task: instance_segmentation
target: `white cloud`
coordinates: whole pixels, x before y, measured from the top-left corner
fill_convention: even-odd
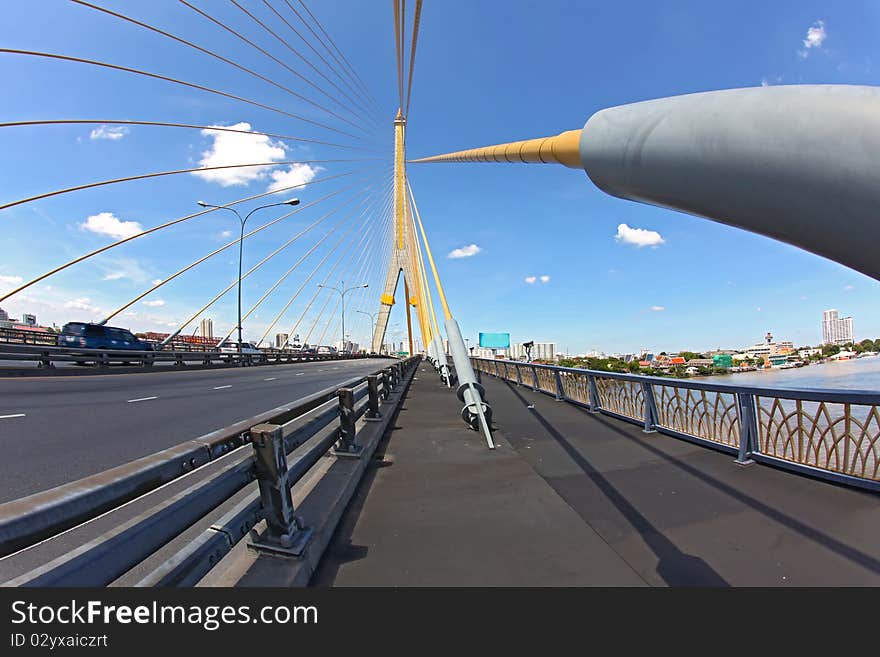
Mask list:
[[[96,140],[100,139],[116,141],[121,139],[128,134],[129,130],[126,126],[113,126],[101,125],[91,131],[89,136],[91,140]]]
[[[160,298],[155,300],[147,301],[143,301],[143,305],[150,307],[160,307],[164,306],[166,302]]]
[[[23,281],[22,277],[13,275],[0,275],[0,286],[15,286],[21,284]]]
[[[624,223],[618,225],[617,232],[615,239],[624,243],[631,244],[641,248],[647,246],[655,247],[666,242],[659,233],[655,231],[639,228],[633,228]]]
[[[530,284],[534,284],[537,280],[537,277],[533,276],[529,276],[524,279],[526,283]]]
[[[158,279],[153,279],[151,282],[152,286],[154,286],[158,285],[163,282],[162,279],[160,279],[156,278]]]
[[[224,231],[219,232],[218,239],[223,240],[230,238],[232,235],[232,231],[230,230],[224,230]]]
[[[843,290],[847,292],[854,290],[856,288],[852,285],[847,285],[843,287]]]
[[[287,156],[284,143],[273,141],[266,135],[253,135],[207,129],[201,131],[203,136],[211,138],[212,143],[209,149],[202,152],[202,157],[197,164],[202,167],[210,167],[281,161]],[[272,169],[272,164],[267,166],[247,167],[196,172],[192,174],[210,182],[214,182],[224,186],[245,185],[262,178]],[[241,122],[229,127],[239,130],[251,130],[251,125],[246,122]]]
[[[271,192],[302,185],[311,182],[322,168],[303,163],[296,163],[291,165],[285,170],[276,170],[271,172],[270,176],[272,180],[267,190]]]
[[[96,306],[92,305],[91,299],[87,297],[80,297],[64,303],[64,308],[71,309],[99,312],[101,310]]]
[[[550,280],[550,276],[548,275],[541,275],[540,278],[541,283],[544,284],[548,283]]]
[[[448,254],[447,258],[455,259],[471,257],[481,252],[482,249],[475,244],[471,244],[453,250]]]
[[[808,49],[815,48],[820,48],[827,36],[824,26],[824,21],[818,20],[808,29],[806,37],[803,41],[804,47]]]
[[[80,229],[98,234],[105,235],[119,239],[130,237],[144,231],[141,224],[135,221],[122,221],[110,212],[103,212],[89,216],[84,223],[80,224]]]
[[[102,280],[107,281],[113,281],[127,279],[139,283],[145,282],[149,279],[148,275],[137,260],[133,258],[114,258],[104,265],[105,273]]]
[[[661,312],[665,310],[664,306],[655,305],[650,307],[651,312]]]

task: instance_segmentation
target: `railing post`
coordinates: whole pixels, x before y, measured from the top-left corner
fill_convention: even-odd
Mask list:
[[[592,375],[588,375],[588,386],[590,403],[589,413],[599,413],[601,407],[600,398],[596,384],[595,379]]]
[[[262,508],[267,525],[267,531],[261,538],[251,541],[250,545],[257,550],[296,556],[301,555],[312,534],[312,530],[304,528],[294,514],[292,497],[287,477],[288,469],[282,427],[272,424],[261,424],[254,427],[250,431],[254,453],[256,477],[258,481]]]
[[[758,450],[757,413],[755,397],[752,393],[736,392],[740,413],[740,429],[738,458],[734,461],[741,466],[753,465],[754,461],[749,457],[752,452]]]
[[[554,369],[555,387],[555,401],[564,401],[565,397],[562,383],[561,378],[560,372],[557,368],[555,371]]]
[[[539,391],[540,387],[538,376],[537,369],[534,365],[531,365],[532,376],[533,380],[533,385],[532,387],[533,391]]]
[[[48,351],[44,351],[40,353],[40,359],[38,367],[42,369],[43,368],[54,368]]]
[[[653,387],[649,382],[641,382],[643,395],[644,413],[644,433],[655,433],[658,419],[655,397],[654,396]]]
[[[516,382],[519,387],[523,384],[522,377],[521,367],[518,363],[514,366],[516,371],[517,376],[517,380]]]
[[[354,393],[352,388],[340,388],[338,392],[339,404],[340,430],[340,437],[333,452],[338,456],[348,456],[359,457],[363,448],[355,442],[356,438],[356,422],[354,404]]]
[[[379,375],[370,375],[367,377],[368,395],[368,407],[365,416],[365,421],[380,421],[382,417],[379,408],[380,401],[379,388]]]
[[[382,385],[381,396],[382,400],[387,399],[390,394],[390,386],[391,372],[390,368],[386,368],[381,371],[380,375],[382,379]]]

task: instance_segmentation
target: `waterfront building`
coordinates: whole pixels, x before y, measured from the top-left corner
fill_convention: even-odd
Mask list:
[[[853,342],[853,319],[851,316],[845,317],[839,317],[837,309],[831,309],[823,311],[822,331],[823,329],[823,344],[843,345],[849,342]]]
[[[792,341],[778,341],[774,342],[766,342],[757,344],[744,350],[747,358],[760,358],[764,359],[773,356],[782,356],[790,354],[794,352],[794,345]]]
[[[285,333],[278,333],[275,337],[275,344],[276,348],[280,349],[288,342],[289,334]]]

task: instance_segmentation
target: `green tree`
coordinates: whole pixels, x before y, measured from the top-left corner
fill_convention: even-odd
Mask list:
[[[834,355],[840,352],[841,350],[840,346],[833,344],[826,344],[822,346],[822,354],[826,357]]]

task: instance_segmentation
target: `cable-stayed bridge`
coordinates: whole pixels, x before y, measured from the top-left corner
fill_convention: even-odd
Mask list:
[[[46,111],[0,123],[3,133],[76,127],[122,136],[128,131],[199,134],[213,144],[198,160],[164,170],[144,168],[104,176],[77,170],[63,188],[4,189],[0,220],[13,221],[30,209],[84,195],[119,203],[129,186],[146,185],[157,195],[198,179],[229,187],[262,179],[268,191],[230,200],[197,198],[168,218],[122,222],[110,212],[88,218],[114,240],[26,274],[0,294],[0,304],[12,304],[59,279],[75,283],[89,265],[130,249],[181,250],[187,258],[109,309],[80,301],[78,319],[99,334],[139,316],[135,309],[179,294],[181,313],[165,323],[167,335],[151,347],[93,343],[0,346],[0,361],[40,364],[39,375],[1,380],[0,433],[9,438],[0,510],[0,579],[12,585],[141,584],[505,584],[701,585],[872,582],[880,580],[875,497],[880,479],[880,394],[872,392],[786,391],[471,359],[454,313],[463,300],[448,297],[428,237],[442,229],[442,217],[422,216],[406,169],[431,163],[551,163],[582,169],[601,190],[624,199],[672,208],[793,244],[879,278],[876,257],[862,245],[880,240],[877,221],[880,94],[875,88],[812,85],[715,91],[607,108],[587,118],[583,127],[549,137],[463,150],[449,138],[450,153],[410,156],[406,142],[420,33],[423,2],[391,1],[387,35],[393,38],[395,93],[372,90],[318,18],[320,13],[299,0],[170,3],[180,21],[73,0],[74,8],[109,34],[138,35],[200,62],[172,75],[166,67],[40,49],[0,48],[0,56],[62,71],[87,71],[110,85],[149,85],[150,93],[198,99],[202,118],[105,116],[36,119]],[[200,320],[222,310],[231,319],[216,338],[228,351],[194,352],[184,338],[197,332]],[[284,128],[256,131],[257,120],[224,125],[212,117],[234,107]],[[353,341],[364,346],[365,355],[311,353],[337,337],[343,353]],[[210,243],[208,223],[231,214],[239,220]],[[364,541],[367,558],[349,559],[345,547]],[[833,214],[841,237],[828,241],[824,222]],[[405,334],[409,359],[392,353]],[[454,565],[442,560],[450,551],[464,556]]]

